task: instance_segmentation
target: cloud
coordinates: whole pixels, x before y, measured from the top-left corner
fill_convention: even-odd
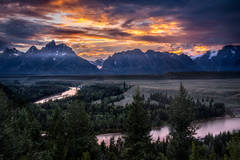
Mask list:
[[[7,37],[23,38],[23,39],[31,37],[37,34],[38,33],[43,31],[47,26],[32,22],[26,20],[16,19],[10,19],[5,22],[0,23],[0,32],[4,33],[6,36]]]
[[[139,44],[144,45],[143,48],[149,47],[162,48],[162,44],[180,43],[180,48],[188,43],[189,46],[202,45],[212,46],[219,45],[224,45],[234,43],[240,43],[240,0],[203,0],[200,2],[197,0],[104,0],[11,0],[0,0],[0,35],[2,39],[0,46],[17,46],[22,47],[31,45],[35,43],[41,45],[52,39],[70,44],[79,52],[85,52],[85,56],[88,52],[92,52],[96,55],[101,54],[107,55],[111,52],[123,49],[129,49],[137,47],[135,44]],[[81,42],[81,51],[76,45]],[[83,50],[83,46],[87,47],[88,49]]]
[[[6,46],[9,46],[8,42],[7,42],[3,40],[2,39],[1,37],[0,44],[0,51],[4,50],[4,49],[8,47]]]

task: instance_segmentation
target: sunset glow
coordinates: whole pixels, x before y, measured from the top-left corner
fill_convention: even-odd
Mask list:
[[[65,43],[72,47],[78,55],[88,59],[105,58],[113,53],[125,50],[137,48],[144,50],[168,51],[175,54],[185,53],[193,55],[201,54],[211,49],[215,50],[224,45],[239,43],[239,37],[233,33],[235,28],[236,24],[223,24],[224,20],[218,21],[222,18],[217,9],[211,11],[216,13],[214,19],[210,22],[203,16],[195,13],[204,8],[205,2],[200,4],[174,1],[170,2],[158,1],[160,3],[140,1],[101,1],[92,0],[88,1],[82,0],[74,0],[28,1],[4,0],[0,7],[1,11],[0,22],[1,29],[0,30],[0,51],[7,47],[15,47],[20,50],[24,51],[30,46],[35,45],[40,48],[53,39],[58,43]],[[18,26],[10,32],[7,29],[12,26]],[[190,10],[183,7],[194,5]],[[212,26],[226,26],[220,29]],[[232,33],[227,32],[232,27]],[[212,4],[212,8],[217,7]]]

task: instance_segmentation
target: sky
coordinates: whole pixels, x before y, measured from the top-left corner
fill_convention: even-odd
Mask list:
[[[164,52],[166,51],[178,54],[183,53],[190,55],[196,55],[204,53],[208,50],[217,50],[222,48],[222,46],[232,44],[240,44],[240,0],[143,0],[0,0],[0,52],[7,47],[12,48],[14,47],[22,51],[26,51],[30,46],[35,45],[39,49],[53,39],[58,43],[64,43],[70,46],[80,56],[87,59],[105,58],[116,52],[138,48],[144,51],[149,49]]]

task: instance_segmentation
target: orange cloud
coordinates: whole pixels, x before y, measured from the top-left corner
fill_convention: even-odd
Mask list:
[[[198,53],[200,53],[198,54],[204,53],[209,50],[211,49],[207,46],[194,46],[193,50]]]
[[[39,8],[31,8],[39,11],[41,8],[41,13],[51,18],[44,21],[44,24],[51,26],[55,29],[54,31],[41,34],[42,33],[37,34],[33,37],[31,37],[32,40],[37,39],[42,42],[49,41],[53,39],[60,42],[63,42],[73,47],[78,55],[86,57],[105,57],[119,51],[124,50],[138,48],[142,49],[144,51],[150,49],[158,51],[167,51],[178,54],[183,53],[187,53],[192,55],[201,54],[213,48],[208,46],[191,44],[191,35],[197,32],[191,33],[185,37],[186,33],[183,26],[183,22],[169,16],[150,17],[146,14],[152,10],[147,8],[136,10],[137,13],[130,13],[126,16],[118,14],[119,15],[114,15],[110,14],[114,7],[110,5],[102,6],[99,4],[102,9],[91,7],[88,6],[93,4],[89,3],[85,4],[83,0],[51,0],[48,4]],[[178,39],[183,40],[188,39],[192,47],[184,47],[185,42],[182,42],[173,47],[171,43],[179,43],[175,41],[171,42],[171,37],[181,37]],[[130,19],[130,25],[123,26],[123,24]],[[19,44],[22,46],[25,44]]]

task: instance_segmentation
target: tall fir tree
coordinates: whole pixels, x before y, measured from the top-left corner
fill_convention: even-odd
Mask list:
[[[192,143],[192,149],[191,153],[189,157],[189,160],[201,160],[201,156],[202,156],[200,152],[199,146],[195,144],[194,140]]]
[[[18,159],[31,160],[36,154],[40,152],[41,138],[41,133],[40,135],[41,127],[38,121],[29,114],[32,114],[27,111],[27,110],[23,108],[24,109],[16,109],[12,115],[11,119],[9,119],[9,123],[8,124],[4,129],[5,134],[4,143],[4,150],[5,154],[4,157],[9,160],[14,159]]]
[[[227,147],[229,151],[229,156],[228,160],[240,160],[240,143],[239,136],[236,135],[234,136],[233,137],[228,145],[228,147]]]
[[[90,156],[89,152],[84,152],[82,155],[82,156],[81,160],[91,160],[90,157]]]
[[[68,140],[66,134],[66,130],[64,118],[62,113],[59,108],[56,108],[53,115],[49,123],[48,135],[47,137],[48,141],[48,145],[51,155],[53,159],[64,160],[66,159],[66,157],[68,150],[69,147],[67,141],[68,143]]]
[[[0,91],[0,155],[3,154],[3,148],[4,150],[3,146],[4,132],[4,128],[7,122],[7,120],[9,115],[8,106],[9,108],[8,104],[9,106],[8,101],[8,99],[5,93],[1,90]]]
[[[77,101],[75,101],[68,107],[68,111],[66,116],[66,120],[67,134],[69,140],[68,142],[69,150],[68,148],[67,158],[70,159],[79,159],[81,158],[83,153],[85,152],[89,152],[91,159],[93,160],[98,158],[99,149],[97,144],[97,140],[93,130],[92,125],[86,112],[83,104]]]
[[[170,106],[169,108],[169,112],[170,120],[169,120],[171,127],[170,134],[172,138],[169,144],[168,149],[168,155],[169,159],[174,160],[179,160],[188,159],[189,154],[191,147],[191,143],[193,139],[193,136],[196,130],[196,129],[192,124],[192,123],[194,119],[194,106],[192,98],[188,95],[187,91],[181,83],[178,95],[175,98],[173,102]]]
[[[143,159],[146,154],[146,148],[151,142],[151,138],[150,134],[151,126],[148,113],[144,108],[144,101],[143,97],[140,96],[140,92],[138,88],[136,94],[133,98],[134,99],[132,104],[130,105],[127,122],[127,128],[126,126],[127,134],[125,138],[126,144],[126,145],[124,153],[124,158],[130,160],[138,160]]]

